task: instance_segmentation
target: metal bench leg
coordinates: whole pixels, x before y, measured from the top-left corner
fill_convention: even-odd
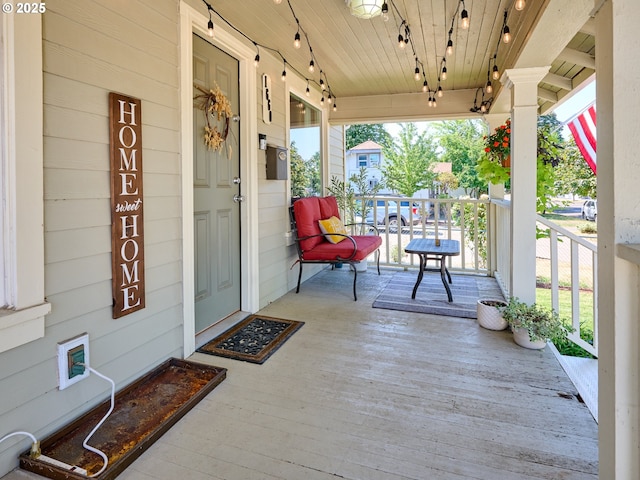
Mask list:
[[[299,293],[300,286],[302,274],[302,262],[299,262],[299,271],[298,280],[297,284],[296,293]]]
[[[354,301],[357,301],[356,289],[357,271],[357,270],[354,265],[354,281],[353,285]]]
[[[377,267],[378,275],[380,275],[380,250],[378,250],[380,249],[376,250],[376,255]]]

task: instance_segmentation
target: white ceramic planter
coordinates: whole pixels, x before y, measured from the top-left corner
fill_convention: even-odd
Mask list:
[[[356,271],[361,272],[367,271],[368,263],[366,260],[361,261],[361,262],[354,264]]]
[[[506,305],[506,303],[500,300],[482,299],[477,301],[477,317],[478,323],[481,327],[492,330],[504,330],[508,325],[506,321],[503,318],[501,313],[495,305],[483,303],[484,302],[500,302],[501,305]]]
[[[513,336],[515,343],[522,347],[530,349],[543,349],[546,345],[546,340],[540,340],[533,342],[530,339],[528,331],[525,329],[519,329],[515,328],[517,329],[513,329]]]

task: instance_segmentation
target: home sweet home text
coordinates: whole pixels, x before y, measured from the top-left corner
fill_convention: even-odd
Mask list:
[[[143,190],[142,149],[141,122],[142,116],[140,100],[110,92],[109,96],[110,128],[112,248],[112,274],[113,318],[118,318],[144,308],[145,302]]]

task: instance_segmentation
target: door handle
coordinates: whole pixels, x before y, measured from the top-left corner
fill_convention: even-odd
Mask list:
[[[245,196],[236,194],[235,196],[234,194],[233,201],[236,203],[244,202],[245,200]]]

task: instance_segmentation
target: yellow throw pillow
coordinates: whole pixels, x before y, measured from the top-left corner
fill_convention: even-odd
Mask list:
[[[336,244],[346,239],[346,237],[339,235],[334,234],[342,234],[346,235],[347,232],[342,222],[339,218],[333,216],[328,219],[319,220],[319,226],[326,239],[330,242]]]

